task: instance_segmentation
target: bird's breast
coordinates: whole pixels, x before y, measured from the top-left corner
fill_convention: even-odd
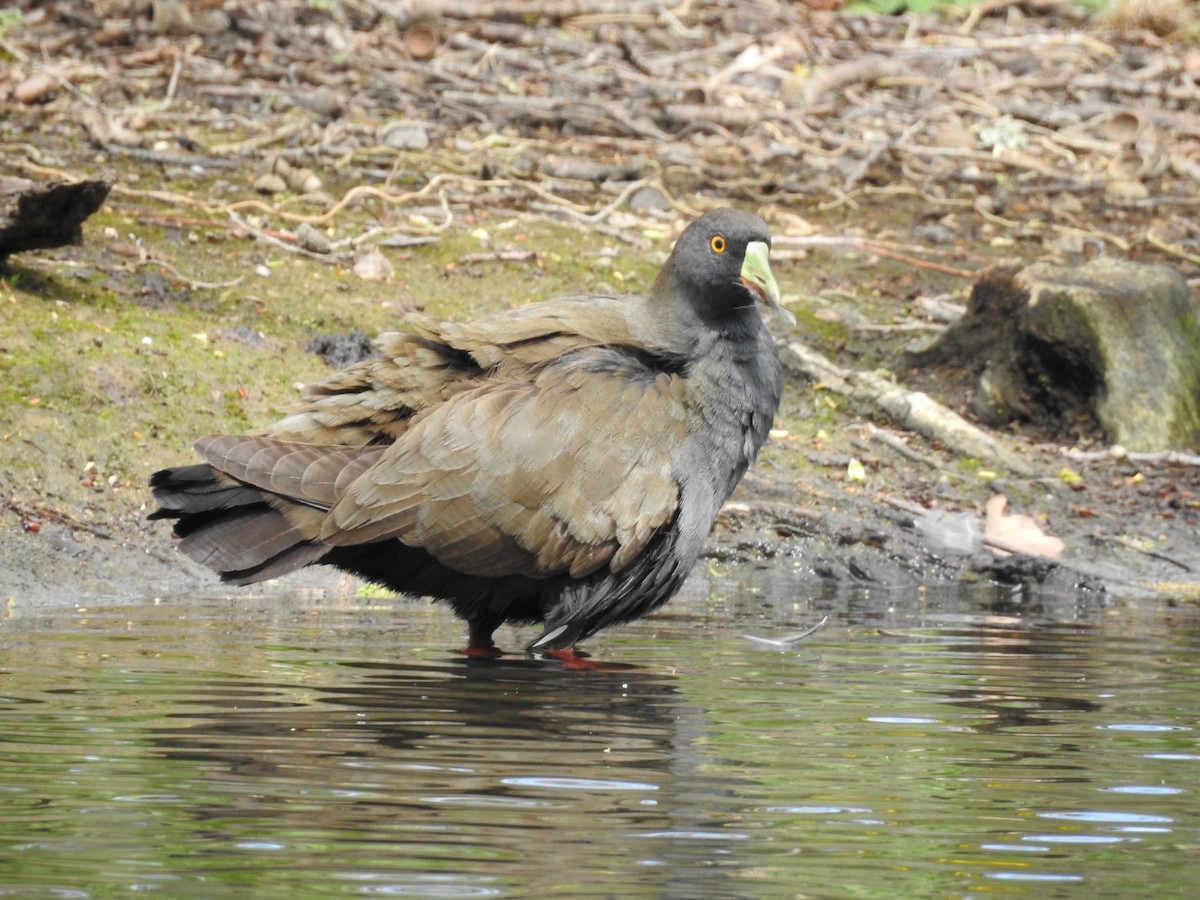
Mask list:
[[[699,475],[699,480],[712,486],[713,500],[717,508],[725,501],[756,456],[770,429],[779,403],[782,381],[782,370],[769,338],[751,347],[741,345],[717,346],[688,371],[691,420],[688,432],[688,446],[682,456],[683,463]]]

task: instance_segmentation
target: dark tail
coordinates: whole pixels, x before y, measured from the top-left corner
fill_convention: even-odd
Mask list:
[[[151,476],[150,485],[160,508],[150,515],[150,519],[174,519],[174,533],[181,538],[179,547],[189,557],[219,573],[223,581],[244,585],[277,577],[320,560],[330,548],[309,541],[278,511],[268,504],[262,491],[219,475],[211,465],[199,464],[160,470]]]

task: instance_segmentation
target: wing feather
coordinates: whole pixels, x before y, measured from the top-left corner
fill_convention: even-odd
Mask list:
[[[596,298],[568,305],[552,315],[533,307],[469,324],[419,322],[417,334],[385,334],[376,345],[381,354],[308,389],[302,407],[260,436],[210,436],[196,445],[204,459],[231,478],[264,491],[267,501],[309,540],[331,547],[395,540],[427,550],[444,565],[464,573],[487,576],[519,575],[540,578],[567,571],[578,578],[606,565],[617,571],[628,565],[675,515],[680,493],[673,466],[674,454],[686,436],[686,391],[682,376],[653,369],[645,358],[602,342],[600,333],[625,335],[622,307]]]
[[[565,571],[579,577],[607,564],[626,566],[674,516],[679,494],[672,459],[686,432],[679,378],[648,378],[641,372],[556,371],[551,366],[534,383],[489,384],[454,396],[415,423],[340,498],[327,515],[319,537],[324,544],[347,545],[395,538],[425,549],[446,566],[471,574],[547,576]]]

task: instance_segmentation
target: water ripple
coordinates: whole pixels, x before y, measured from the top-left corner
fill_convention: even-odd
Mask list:
[[[152,889],[175,895],[337,896],[351,893],[408,896],[572,895],[585,888],[610,895],[709,898],[761,896],[972,896],[990,891],[1053,891],[1055,883],[1085,881],[1097,896],[1185,896],[1200,879],[1200,865],[1179,853],[1180,840],[1200,829],[1192,784],[1200,613],[1129,608],[1117,615],[994,591],[826,594],[788,581],[766,561],[745,584],[702,570],[676,606],[588,646],[599,657],[641,666],[621,672],[568,672],[557,664],[514,656],[483,662],[457,656],[462,627],[420,602],[278,596],[61,612],[0,623],[4,699],[0,704],[0,883],[31,895],[121,896]],[[790,634],[827,615],[830,623],[799,649],[765,653],[742,633]],[[522,634],[504,634],[505,646],[519,646]]]

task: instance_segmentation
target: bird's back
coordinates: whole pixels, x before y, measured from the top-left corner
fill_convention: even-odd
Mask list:
[[[259,430],[259,434],[287,441],[355,446],[393,442],[419,417],[460,392],[475,389],[491,381],[533,383],[546,368],[594,348],[606,347],[632,358],[654,358],[655,348],[629,331],[629,309],[646,298],[564,297],[505,311],[465,323],[414,316],[408,320],[411,331],[384,333],[375,342],[375,356],[305,387],[301,399],[284,419]]]

